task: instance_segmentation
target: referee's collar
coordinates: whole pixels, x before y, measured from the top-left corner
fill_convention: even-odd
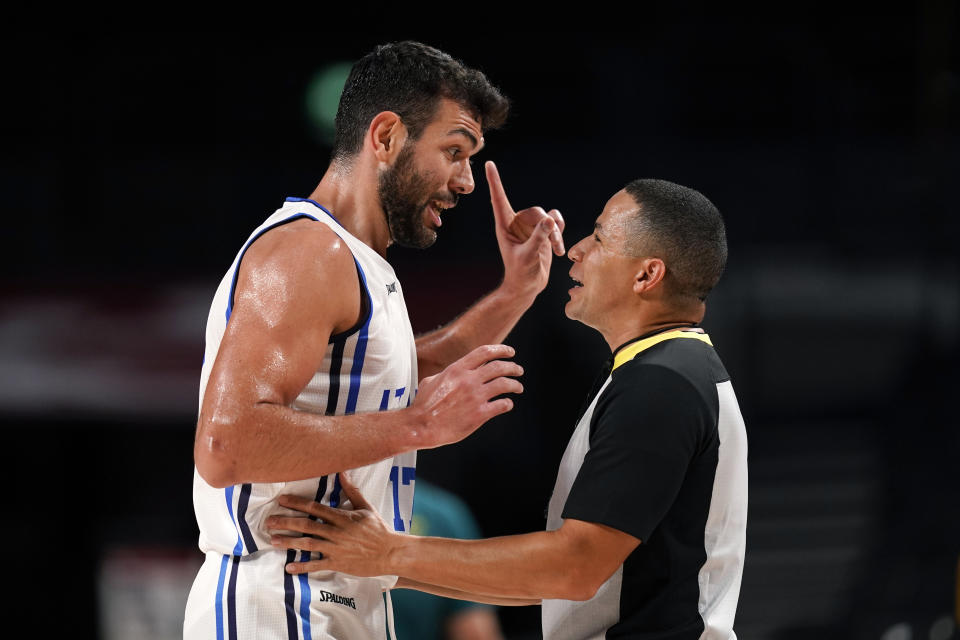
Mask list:
[[[688,338],[697,339],[712,346],[712,342],[704,330],[695,324],[684,324],[684,325],[665,327],[648,333],[628,341],[617,348],[612,355],[612,371],[633,358],[641,352],[663,341],[679,338]]]

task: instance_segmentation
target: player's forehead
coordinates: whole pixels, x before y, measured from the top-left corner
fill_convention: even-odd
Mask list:
[[[482,122],[468,109],[462,104],[447,98],[441,98],[432,120],[426,129],[426,133],[431,136],[446,139],[461,138],[472,152],[478,152],[484,145]]]

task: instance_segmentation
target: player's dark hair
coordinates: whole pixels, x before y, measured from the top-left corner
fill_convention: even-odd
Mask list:
[[[432,119],[441,98],[449,98],[461,104],[480,121],[484,130],[499,128],[505,120],[509,109],[509,102],[482,72],[470,68],[438,49],[414,41],[405,41],[378,46],[354,64],[343,89],[335,121],[336,131],[332,155],[335,160],[353,156],[360,151],[365,133],[372,119],[381,111],[392,111],[398,114],[408,130],[411,139],[416,140]]]
[[[664,260],[667,270],[666,280],[675,295],[687,298],[694,297],[702,301],[719,280],[727,261],[727,246],[724,222],[717,208],[703,195],[696,190],[663,180],[653,179],[638,179],[627,184],[625,189],[639,205],[638,212],[629,225],[627,250],[633,255],[654,255]]]

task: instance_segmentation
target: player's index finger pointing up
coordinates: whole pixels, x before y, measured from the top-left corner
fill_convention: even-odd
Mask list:
[[[485,166],[486,174],[490,191],[492,206],[496,216],[504,226],[508,226],[513,218],[514,213],[506,195],[496,166],[492,161],[486,161]]]

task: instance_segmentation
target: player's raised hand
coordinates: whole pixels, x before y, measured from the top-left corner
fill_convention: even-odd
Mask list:
[[[418,448],[432,448],[456,442],[468,436],[488,420],[514,408],[511,398],[496,398],[505,393],[522,393],[524,387],[515,377],[523,374],[522,366],[504,359],[514,357],[515,351],[511,346],[501,344],[480,346],[451,364],[438,374],[424,378],[420,382],[416,397],[411,407],[418,415],[421,443]]]
[[[551,251],[559,256],[565,253],[562,234],[565,224],[562,216],[558,210],[545,211],[542,207],[531,207],[516,213],[508,200],[497,169],[493,161],[488,161],[485,166],[495,220],[496,234],[505,269],[504,284],[519,294],[537,294],[546,287],[552,258]]]

